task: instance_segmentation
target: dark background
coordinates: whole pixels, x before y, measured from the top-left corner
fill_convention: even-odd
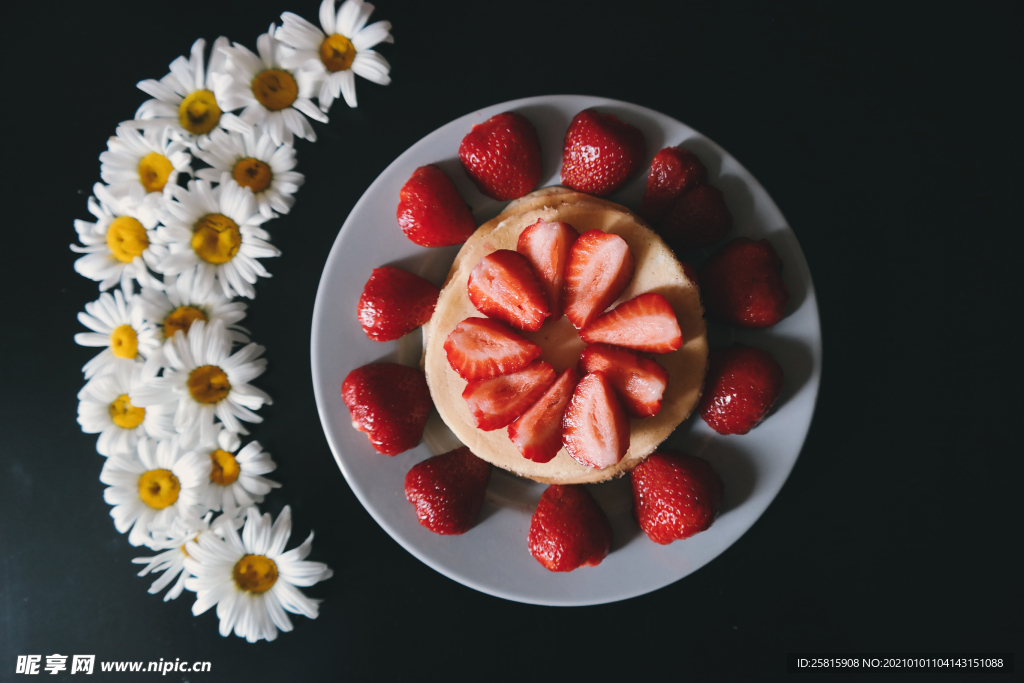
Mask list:
[[[336,576],[307,592],[325,600],[317,621],[294,616],[295,631],[256,645],[218,635],[215,613],[192,617],[190,594],[165,605],[129,560],[146,553],[115,532],[98,478],[103,461],[75,421],[81,366],[95,351],[75,346],[76,313],[97,296],[96,285],[73,272],[73,219],[83,217],[107,136],[147,98],[133,84],[162,75],[196,38],[224,35],[249,45],[286,9],[316,21],[318,2],[140,3],[136,0],[59,6],[36,2],[8,6],[3,27],[5,150],[0,378],[0,680],[12,679],[17,654],[97,654],[97,660],[209,659],[213,672],[190,680],[415,680],[432,671],[456,679],[669,674],[674,680],[749,680],[784,674],[787,651],[1011,652],[1023,643],[1020,544],[1021,450],[1010,429],[1020,411],[1019,310],[1020,153],[1021,17],[1019,2],[974,3],[947,10],[931,3],[471,2],[380,1],[372,20],[389,19],[396,42],[379,49],[393,63],[391,87],[358,80],[359,109],[336,103],[316,145],[298,140],[299,169],[307,178],[291,214],[275,223],[274,240],[285,256],[274,260],[245,321],[272,363],[258,384],[276,399],[253,434],[274,454],[283,488],[269,497],[264,509],[294,508],[294,544],[316,529],[312,559],[329,563]],[[424,566],[391,540],[356,501],[331,457],[315,411],[310,375],[309,328],[319,275],[338,227],[366,187],[399,153],[442,124],[488,104],[554,92],[590,94],[636,102],[680,119],[722,145],[757,177],[778,204],[801,242],[816,282],[826,358],[817,412],[800,459],[778,498],[745,536],[702,570],[662,590],[618,604],[584,608],[545,608],[508,602],[467,589]]]

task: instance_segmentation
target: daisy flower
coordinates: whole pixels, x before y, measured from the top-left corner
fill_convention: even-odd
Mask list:
[[[170,196],[170,189],[176,186],[178,174],[182,172],[191,173],[191,157],[184,142],[172,141],[168,129],[139,131],[121,124],[116,131],[116,135],[108,139],[108,150],[100,154],[102,180],[109,185],[112,194],[119,197],[129,196],[147,221],[152,221],[157,214],[161,197]]]
[[[137,363],[118,364],[113,370],[92,378],[79,393],[78,421],[84,433],[99,433],[96,449],[103,456],[129,452],[135,449],[139,439],[147,436],[159,439],[172,437],[175,433],[173,419],[176,406],[173,402],[161,405],[152,405],[148,408],[134,405],[132,398],[133,392],[143,384],[143,366]]]
[[[275,144],[293,143],[293,134],[313,142],[317,138],[311,125],[302,114],[325,124],[329,119],[309,100],[314,88],[312,76],[308,73],[291,71],[280,64],[280,44],[274,37],[275,25],[271,24],[269,31],[257,39],[258,56],[238,43],[222,49],[227,59],[225,72],[213,75],[212,80],[218,92],[223,92],[225,105],[230,110],[245,107],[239,117],[245,123],[266,128]]]
[[[193,575],[185,581],[185,587],[198,593],[192,609],[194,616],[202,614],[215,605],[220,624],[220,634],[226,637],[232,632],[250,642],[276,639],[278,630],[288,632],[294,628],[286,612],[317,618],[319,601],[309,598],[296,587],[307,587],[331,577],[333,573],[324,563],[305,561],[311,549],[313,533],[297,548],[283,552],[291,533],[291,515],[289,506],[285,506],[272,526],[270,514],[260,515],[256,508],[249,508],[242,534],[227,526],[222,540],[213,534],[203,534],[195,541],[186,543],[185,569]]]
[[[160,346],[155,327],[143,321],[143,312],[137,298],[129,290],[117,289],[112,294],[104,291],[96,301],[85,304],[85,312],[78,313],[78,320],[94,332],[76,334],[73,340],[81,346],[107,347],[82,367],[85,376],[88,380],[101,371],[115,366],[120,363],[140,363]]]
[[[259,357],[265,348],[252,342],[230,355],[231,340],[221,320],[214,320],[209,324],[198,320],[193,322],[187,337],[179,331],[173,338],[166,341],[162,351],[166,365],[162,376],[153,378],[133,393],[133,404],[145,407],[175,401],[177,405],[174,424],[186,445],[210,443],[216,439],[213,420],[215,415],[229,431],[248,434],[239,420],[256,423],[263,419],[252,411],[272,402],[270,396],[248,383],[264,372],[267,360]],[[208,459],[203,468],[204,482],[208,480],[209,464]]]
[[[158,236],[168,247],[168,253],[158,264],[158,270],[169,275],[192,273],[194,291],[205,296],[217,284],[228,299],[238,294],[252,299],[255,294],[254,284],[259,276],[269,277],[269,272],[255,259],[279,256],[281,252],[268,242],[269,234],[259,226],[269,219],[257,211],[252,191],[229,181],[230,177],[224,174],[220,185],[214,188],[205,180],[190,180],[186,189],[175,185],[170,191],[175,201],[165,202],[162,218],[163,225],[158,228]]]
[[[195,155],[212,167],[197,171],[197,177],[213,182],[219,182],[224,174],[229,174],[232,180],[240,186],[249,188],[254,194],[260,213],[268,218],[288,213],[294,201],[293,195],[304,181],[304,176],[292,170],[296,165],[294,146],[287,143],[276,144],[265,129],[257,137],[256,130],[251,128],[244,132],[216,130],[195,151]]]
[[[178,437],[158,441],[147,438],[140,439],[135,450],[108,457],[100,474],[100,481],[109,486],[104,492],[104,500],[113,507],[110,514],[119,533],[129,532],[128,542],[135,547],[152,543],[152,533],[171,527],[177,517],[189,518],[202,514],[201,504],[207,477],[207,465],[197,453],[183,450]]]
[[[212,80],[206,74],[224,70],[225,54],[220,50],[229,46],[229,40],[221,35],[212,45],[208,68],[204,68],[205,40],[197,39],[191,49],[190,57],[179,56],[169,66],[170,72],[159,80],[147,79],[138,83],[137,87],[153,98],[143,103],[136,112],[134,120],[124,122],[120,125],[139,129],[161,131],[165,128],[170,129],[172,137],[191,143],[204,140],[206,136],[216,129],[225,110],[222,95],[214,90]]]
[[[298,15],[288,12],[282,14],[282,26],[276,31],[276,37],[289,48],[282,56],[281,62],[285,67],[308,71],[315,76],[314,86],[319,88],[318,100],[320,107],[325,113],[340,93],[350,107],[356,107],[355,74],[382,86],[390,83],[388,62],[378,53],[371,48],[382,42],[393,42],[390,22],[382,21],[366,26],[375,6],[360,0],[346,0],[336,12],[334,0],[322,0],[319,15],[322,30]]]
[[[74,267],[79,274],[100,283],[101,290],[109,289],[120,282],[123,288],[130,289],[132,278],[147,287],[160,287],[159,281],[152,277],[148,268],[154,268],[167,249],[157,241],[155,215],[150,211],[139,211],[138,203],[128,196],[115,197],[104,184],[96,183],[93,190],[94,195],[88,198],[88,210],[97,220],[93,222],[75,219],[74,225],[83,246],[71,245],[72,251],[85,254],[75,262]]]
[[[233,344],[249,342],[248,331],[237,323],[245,318],[247,306],[242,302],[233,302],[216,289],[201,293],[196,285],[196,272],[192,270],[179,275],[166,275],[160,289],[143,287],[139,296],[144,320],[156,327],[164,340],[172,338],[179,329],[187,336],[193,322],[200,320],[209,323],[215,320],[221,320]]]
[[[238,434],[218,427],[217,441],[197,449],[198,454],[208,456],[210,462],[209,483],[204,504],[209,510],[222,511],[236,517],[241,510],[254,504],[263,502],[264,496],[274,488],[279,488],[280,484],[261,476],[275,470],[276,466],[269,453],[264,452],[258,441],[252,441],[239,451],[241,441]]]

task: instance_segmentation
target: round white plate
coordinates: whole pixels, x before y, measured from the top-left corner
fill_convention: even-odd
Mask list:
[[[593,97],[563,95],[535,97],[498,104],[461,117],[429,134],[396,159],[363,194],[343,225],[326,262],[315,303],[311,344],[313,381],[319,415],[337,463],[360,502],[396,541],[431,568],[469,587],[501,598],[542,605],[590,605],[622,600],[656,590],[699,569],[729,547],[759,518],[787,479],[808,432],[818,391],[822,357],[819,317],[810,272],[796,237],[767,193],[746,169],[716,144],[673,118],[630,103]],[[340,396],[340,386],[349,371],[371,362],[390,361],[418,367],[422,349],[419,330],[395,342],[379,343],[366,338],[356,318],[357,301],[373,268],[393,264],[441,285],[459,247],[432,249],[418,246],[406,238],[395,220],[399,190],[417,167],[432,163],[441,167],[455,183],[479,223],[495,216],[505,204],[480,195],[457,160],[459,144],[472,126],[504,111],[517,110],[535,124],[542,148],[543,178],[540,187],[558,184],[563,138],[573,115],[590,106],[613,114],[641,129],[646,139],[647,155],[642,169],[623,189],[608,198],[637,210],[643,193],[649,164],[657,150],[678,144],[695,152],[707,166],[709,182],[723,191],[736,226],[729,237],[769,238],[781,257],[791,300],[786,319],[768,330],[740,331],[709,326],[709,339],[713,347],[740,341],[769,350],[785,371],[785,389],[769,417],[746,436],[718,436],[696,414],[682,424],[665,444],[707,459],[724,480],[725,490],[722,512],[710,530],[663,547],[647,539],[632,519],[628,478],[589,487],[611,521],[614,538],[611,554],[599,565],[561,574],[547,571],[529,553],[526,542],[532,512],[545,486],[494,468],[478,524],[462,536],[440,536],[420,526],[404,492],[404,476],[417,462],[459,446],[435,412],[431,417],[421,444],[393,458],[375,452],[364,434],[352,428],[350,415]],[[679,254],[699,266],[708,252]]]

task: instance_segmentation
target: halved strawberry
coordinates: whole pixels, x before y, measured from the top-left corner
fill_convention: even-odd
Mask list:
[[[518,372],[486,379],[469,381],[462,395],[468,405],[477,427],[485,431],[490,431],[505,427],[522,414],[541,397],[555,379],[556,373],[550,364],[537,360]]]
[[[480,312],[492,318],[502,320],[517,328],[532,331],[538,331],[549,314],[547,297],[528,259],[516,251],[502,249],[485,256],[471,271],[468,281],[468,298]]]
[[[603,372],[596,372],[585,375],[577,386],[563,418],[562,429],[563,444],[570,455],[581,464],[598,469],[602,469],[617,463],[623,458],[629,447],[630,432],[628,419],[611,383]]]
[[[566,222],[547,223],[542,218],[536,223],[526,228],[520,235],[517,245],[517,251],[529,260],[546,293],[550,315],[549,320],[558,321],[563,315],[563,293],[566,269],[571,248],[579,236],[576,230]]]
[[[648,177],[646,189],[642,201],[640,212],[645,219],[653,224],[659,223],[681,195],[697,185],[706,182],[706,169],[698,157],[691,151],[676,147],[667,147],[658,152],[652,161]]]
[[[603,372],[618,393],[628,414],[632,417],[641,418],[652,417],[660,411],[663,397],[668,381],[668,372],[657,363],[630,350],[604,344],[591,344],[584,349],[579,362],[579,373]]]
[[[566,269],[564,297],[563,301],[565,313],[577,330],[584,328],[618,298],[633,276],[635,265],[635,260],[625,240],[620,236],[594,229],[581,234],[571,248]]]
[[[567,368],[557,378],[540,399],[512,423],[508,427],[508,435],[524,457],[535,462],[544,463],[553,459],[562,446],[562,418],[580,377],[573,368]]]
[[[461,321],[448,336],[443,346],[450,365],[463,379],[472,380],[485,379],[518,371],[524,368],[542,353],[541,347],[521,337],[505,324],[492,319],[471,317]]]
[[[399,225],[408,238],[419,245],[427,247],[440,247],[463,243],[476,229],[476,223],[468,207],[453,183],[441,169],[431,164],[418,168],[400,190],[397,218]]]
[[[580,336],[587,344],[604,343],[652,353],[667,353],[679,349],[684,342],[675,312],[665,297],[659,293],[647,292],[627,301],[597,318],[580,332]]]

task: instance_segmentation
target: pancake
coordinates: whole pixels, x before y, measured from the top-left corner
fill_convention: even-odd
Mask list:
[[[463,246],[456,257],[430,321],[423,328],[423,366],[434,404],[445,423],[474,454],[504,469],[539,482],[564,484],[595,483],[623,475],[649,456],[693,410],[699,400],[707,364],[708,349],[703,311],[696,285],[687,278],[672,251],[636,214],[617,204],[562,188],[546,188],[511,203],[502,214],[482,225]],[[685,342],[676,352],[649,356],[667,370],[669,378],[660,413],[652,418],[630,420],[630,448],[618,464],[599,470],[579,464],[563,448],[550,463],[538,463],[525,459],[508,437],[506,428],[486,432],[477,428],[462,394],[467,383],[451,368],[443,348],[444,341],[458,323],[468,317],[483,317],[468,299],[467,284],[470,271],[486,255],[498,249],[516,249],[520,233],[541,218],[548,222],[565,221],[581,233],[594,228],[619,235],[626,241],[636,261],[635,275],[614,306],[645,292],[658,292],[667,298],[677,316]],[[549,321],[537,332],[518,332],[544,349],[541,359],[551,363],[557,372],[575,365],[585,345],[565,316],[559,321]]]

